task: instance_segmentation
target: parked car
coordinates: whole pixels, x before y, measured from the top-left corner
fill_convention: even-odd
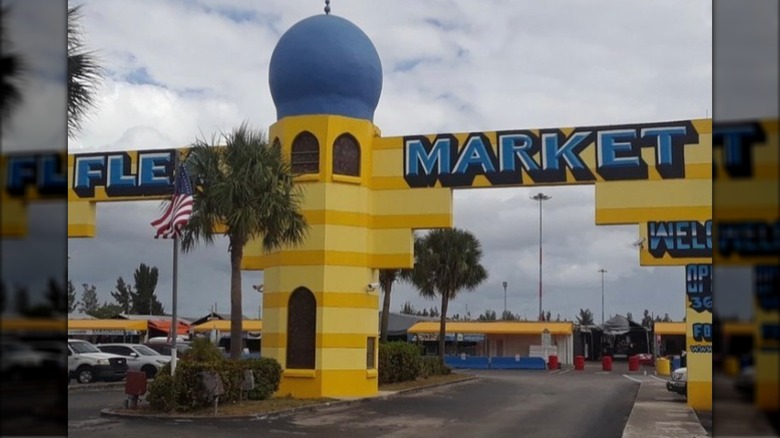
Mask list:
[[[149,379],[153,378],[161,368],[171,360],[170,356],[164,356],[148,347],[144,345],[127,343],[113,343],[109,344],[100,344],[96,346],[105,353],[110,353],[126,357],[129,370],[144,372]]]
[[[12,338],[2,337],[0,340],[0,372],[3,380],[18,381],[46,378],[50,378],[55,377],[51,373],[58,370],[64,371],[64,362],[62,356],[47,352],[37,351],[26,343]]]
[[[94,345],[86,341],[80,340],[68,339],[68,367],[69,375],[80,383],[88,383],[99,380],[112,381],[117,381],[125,378],[128,368],[126,357],[103,352]]]
[[[678,368],[673,371],[670,378],[666,384],[667,390],[685,396],[687,399],[687,367],[681,367],[683,368]]]
[[[641,353],[636,355],[639,361],[640,365],[644,365],[651,366],[655,363],[653,355],[649,353]]]
[[[750,365],[742,369],[742,370],[735,380],[735,386],[737,390],[747,398],[752,399],[754,395],[755,391],[755,366]]]
[[[171,349],[172,347],[170,343],[162,343],[148,342],[143,345],[151,349],[164,356],[171,357]],[[177,350],[177,356],[181,356],[187,352],[190,348],[189,342],[177,340],[176,348]]]

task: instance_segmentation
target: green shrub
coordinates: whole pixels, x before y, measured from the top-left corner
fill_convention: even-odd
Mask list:
[[[146,399],[149,403],[152,409],[164,412],[171,412],[176,406],[174,394],[174,379],[170,374],[170,366],[166,365],[168,368],[167,372],[159,372],[154,380],[149,385]]]
[[[218,372],[219,362],[197,362],[186,360],[178,363],[174,379],[174,383],[176,406],[177,410],[188,411],[211,405],[212,401],[204,396],[200,375],[201,372]]]
[[[429,356],[421,357],[421,369],[420,376],[424,378],[441,375],[446,375],[451,373],[451,369],[447,366],[441,364],[438,357]]]
[[[394,383],[415,380],[420,374],[422,363],[419,348],[415,345],[404,342],[390,342],[379,345],[379,352],[378,375],[380,384]]]
[[[253,371],[255,383],[253,390],[249,391],[247,395],[250,400],[264,400],[269,398],[278,390],[282,372],[282,368],[277,360],[270,358],[244,360],[245,368]]]
[[[244,372],[246,365],[240,360],[222,359],[218,364],[217,370],[220,374],[225,392],[220,398],[220,403],[234,403],[240,400],[241,392],[241,387],[244,377]]]
[[[199,362],[208,362],[219,361],[225,358],[220,348],[215,345],[207,338],[196,338],[190,343],[190,347],[181,359]]]
[[[222,381],[224,392],[219,398],[219,404],[233,403],[239,401],[241,396],[241,386],[243,382],[245,370],[250,369],[254,372],[255,382],[254,390],[248,391],[248,398],[258,400],[270,398],[278,388],[281,379],[282,369],[276,360],[268,358],[249,360],[231,360],[221,357],[217,360],[205,361],[194,361],[193,357],[206,358],[199,352],[187,359],[178,361],[175,376],[170,376],[170,363],[164,366],[150,386],[147,400],[153,409],[165,412],[169,412],[173,410],[190,411],[213,405],[213,399],[206,396],[200,375],[204,372],[213,372],[218,373]]]

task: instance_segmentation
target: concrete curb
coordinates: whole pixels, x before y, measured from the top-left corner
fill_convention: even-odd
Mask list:
[[[464,376],[464,378],[452,381],[437,383],[420,387],[405,389],[374,397],[367,397],[350,400],[340,400],[262,413],[242,415],[218,416],[200,416],[183,414],[177,415],[155,414],[140,414],[125,412],[119,412],[113,408],[105,408],[100,410],[100,415],[104,417],[138,419],[201,421],[223,421],[272,419],[290,416],[302,412],[313,412],[321,409],[345,406],[379,400],[385,400],[396,396],[407,395],[444,386],[460,384],[478,380],[478,376]]]
[[[118,382],[103,382],[83,384],[68,384],[68,392],[75,392],[90,391],[110,389],[116,389],[125,387],[125,380]],[[151,380],[148,382],[151,383]]]

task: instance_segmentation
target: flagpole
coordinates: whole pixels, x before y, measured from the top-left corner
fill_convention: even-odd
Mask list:
[[[174,229],[173,238],[173,260],[172,283],[172,319],[169,334],[173,332],[171,344],[171,375],[174,376],[177,363],[177,340],[178,336],[177,305],[178,267],[178,253],[179,247],[178,234]],[[175,149],[174,152],[174,187],[177,187],[177,182],[179,175],[179,151]]]

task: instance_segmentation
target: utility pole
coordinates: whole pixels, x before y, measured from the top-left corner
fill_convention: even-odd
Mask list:
[[[542,224],[542,207],[543,201],[551,199],[551,196],[545,195],[541,192],[531,197],[532,201],[533,200],[539,201],[539,307],[538,320],[543,320],[542,293]]]
[[[503,283],[504,295],[504,315],[506,314],[507,310],[507,295],[506,293],[508,284],[505,280]]]
[[[602,273],[601,274],[601,284],[602,282],[601,289],[601,299],[602,303],[601,308],[601,312],[602,316],[601,320],[602,326],[604,323],[604,314],[605,316],[604,309],[604,276],[606,272],[608,271],[602,268],[598,272]]]

